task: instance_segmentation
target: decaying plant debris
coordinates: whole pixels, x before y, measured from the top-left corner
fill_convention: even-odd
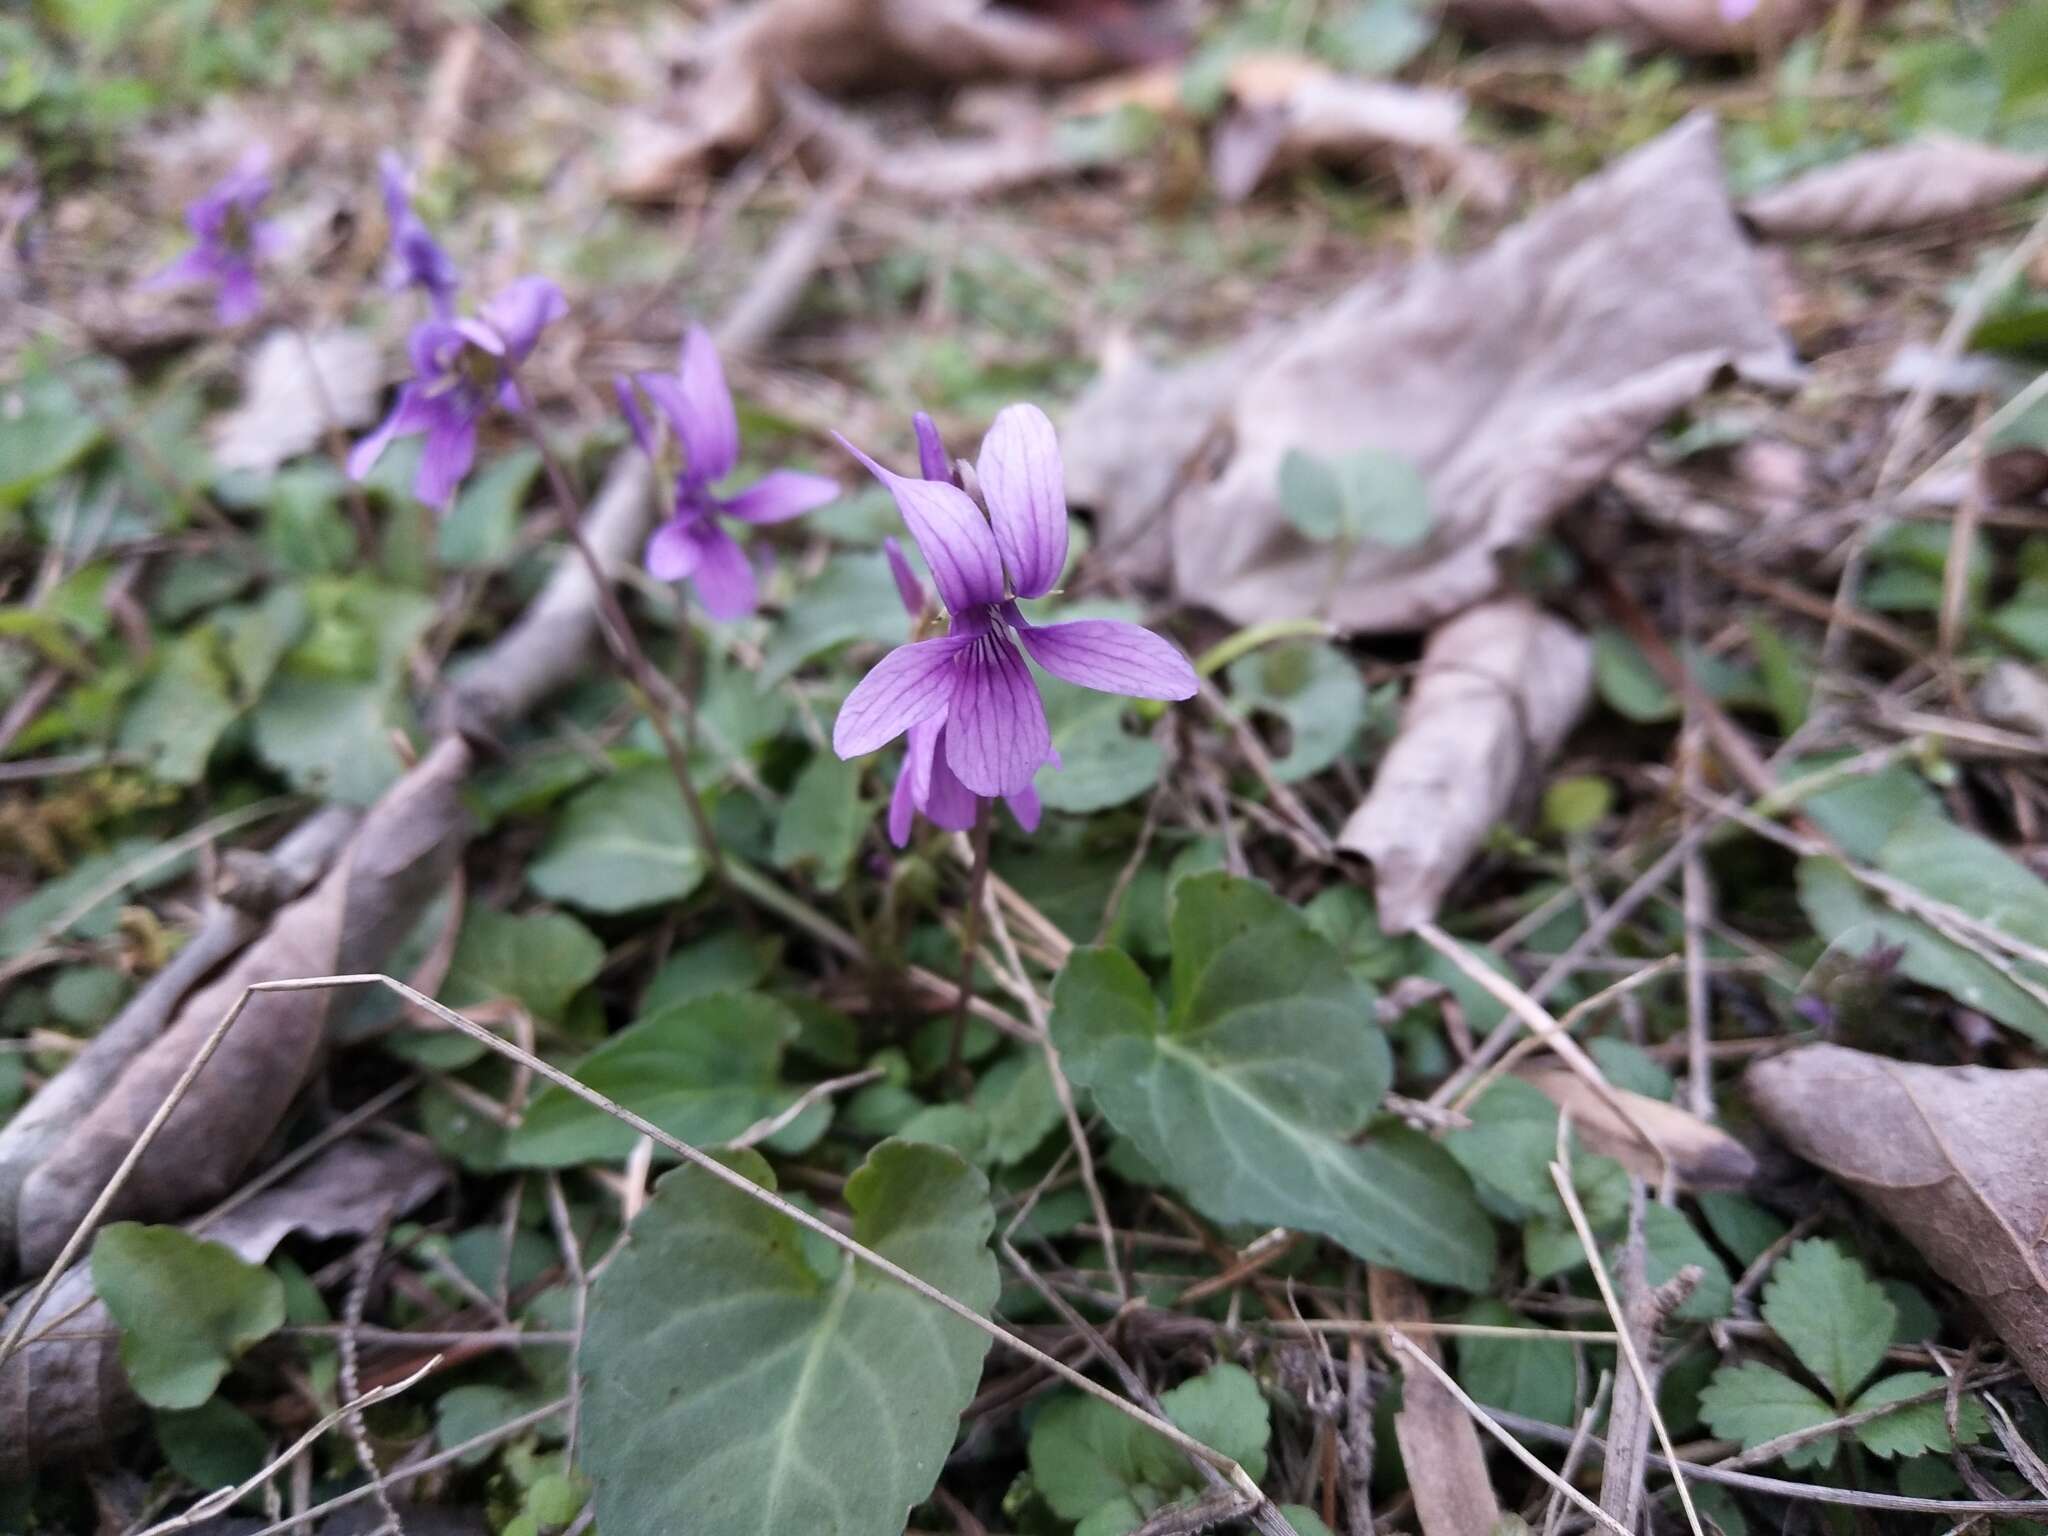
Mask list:
[[[1813,1046],[1757,1065],[1747,1079],[1758,1110],[1781,1140],[1865,1200],[1912,1241],[1933,1267],[1975,1302],[2037,1386],[2048,1387],[2048,1193],[2037,1152],[2048,1129],[2048,1073],[1968,1067],[1938,1068],[1893,1061],[1837,1047]]]
[[[1214,608],[1240,624],[1313,614],[1348,632],[1387,633],[1428,627],[1496,589],[1502,556],[1531,540],[1655,428],[1731,367],[1764,382],[1789,383],[1797,368],[1767,309],[1758,262],[1741,237],[1721,179],[1713,122],[1697,117],[1613,166],[1461,263],[1425,263],[1392,278],[1370,280],[1228,365],[1202,369],[1211,390],[1181,408],[1203,418],[1200,437],[1187,428],[1188,453],[1168,471],[1149,470],[1158,498],[1119,494],[1091,498],[1116,567],[1135,580],[1167,580],[1180,599]],[[1279,466],[1290,449],[1340,456],[1366,446],[1399,451],[1424,473],[1434,514],[1426,537],[1408,547],[1359,547],[1332,574],[1328,554],[1295,534],[1278,505]],[[1145,413],[1159,386],[1140,373],[1104,380],[1073,419],[1081,457],[1106,458],[1093,439],[1131,443],[1124,402]],[[1631,280],[1648,264],[1664,275],[1654,288]]]
[[[0,504],[0,1272],[0,1530],[503,1530],[515,1536],[820,1529],[1166,1536],[1247,1525],[1266,1535],[2014,1526],[2048,1515],[2048,1196],[2037,1166],[2048,1113],[2048,523],[2037,351],[2048,295],[2031,10],[1966,19],[1775,0],[1461,0],[1448,7],[745,0],[704,13],[513,5],[461,22],[310,7],[274,39],[278,74],[199,114],[151,39],[149,145],[49,92],[134,56],[123,33],[59,51],[1,172]],[[408,325],[441,301],[420,237],[460,272],[459,311],[531,274],[566,294],[516,385],[479,405],[475,470],[437,522],[409,497],[410,462],[348,479],[349,442],[390,408]],[[932,765],[957,759],[899,699],[911,744],[841,759],[838,730],[911,643],[980,617],[1045,661],[1046,765],[967,832]],[[271,143],[280,252],[257,323],[223,329],[213,297],[138,283],[180,250],[175,211],[258,138]],[[845,499],[751,531],[698,472],[720,393],[675,361],[678,334],[713,313],[746,482],[839,480]],[[758,608],[713,622],[705,587],[649,574],[649,529],[689,530],[687,496],[723,510]],[[290,752],[272,690],[371,700],[351,741]],[[222,1295],[168,1295],[145,1253],[222,1276]],[[681,442],[618,416],[614,380],[637,378]],[[949,543],[912,514],[921,497],[974,520]],[[842,442],[915,479],[867,489]],[[247,994],[248,986],[342,972],[365,984]],[[346,804],[353,751],[392,770]],[[160,1373],[196,1337],[198,1386]],[[1021,690],[1003,728],[1036,754]]]

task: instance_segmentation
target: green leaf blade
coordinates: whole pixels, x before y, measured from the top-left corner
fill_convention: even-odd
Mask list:
[[[1462,1172],[1446,1153],[1401,1131],[1352,1145],[1388,1083],[1389,1053],[1373,1021],[1373,996],[1299,916],[1251,882],[1205,874],[1181,882],[1173,914],[1175,1001],[1171,1015],[1162,1013],[1141,970],[1119,950],[1078,950],[1055,985],[1052,1033],[1072,1079],[1091,1090],[1111,1123],[1212,1220],[1287,1226],[1324,1234],[1366,1259],[1466,1289],[1483,1288],[1490,1273],[1495,1235]]]
[[[247,1263],[223,1245],[195,1238],[174,1227],[124,1222],[105,1227],[95,1241],[91,1262],[94,1287],[122,1330],[121,1359],[132,1385],[143,1401],[159,1409],[195,1409],[208,1400],[234,1360],[285,1322],[284,1284],[266,1268]]]
[[[987,1336],[850,1258],[828,1279],[811,1268],[797,1224],[693,1167],[663,1179],[625,1248],[594,1288],[583,1360],[588,1469],[596,1487],[599,1524],[614,1536],[649,1536],[687,1529],[699,1536],[768,1536],[791,1531],[830,1531],[842,1536],[896,1536],[907,1510],[930,1491],[979,1377]],[[998,1276],[986,1245],[994,1219],[983,1178],[943,1149],[885,1141],[847,1184],[856,1239],[979,1312],[994,1305]],[[772,1188],[766,1162],[742,1153],[737,1170]]]
[[[1859,1264],[1828,1239],[1808,1239],[1794,1245],[1773,1269],[1761,1309],[1764,1319],[1801,1364],[1833,1392],[1838,1403],[1846,1403],[1879,1364],[1891,1340],[1897,1311],[1882,1289]]]

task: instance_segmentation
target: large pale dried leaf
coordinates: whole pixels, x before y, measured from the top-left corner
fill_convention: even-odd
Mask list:
[[[786,79],[831,96],[862,88],[944,84],[981,79],[1071,80],[1101,69],[1123,51],[1114,33],[1062,24],[1041,14],[970,0],[762,0],[710,30],[694,49],[693,78],[659,113],[637,113],[619,127],[620,156],[612,177],[613,191],[625,198],[662,198],[713,157],[743,151],[767,131],[780,112],[775,84]]]
[[[1763,235],[1780,239],[1821,237],[1855,238],[1909,230],[2000,205],[2048,183],[2048,157],[2021,153],[1945,136],[1868,152],[1794,178],[1744,202],[1742,216]]]
[[[1432,634],[1395,741],[1378,768],[1370,793],[1339,833],[1339,847],[1366,857],[1374,866],[1380,922],[1389,933],[1403,933],[1435,915],[1442,898],[1493,825],[1506,814],[1524,778],[1554,752],[1591,697],[1592,647],[1573,628],[1517,597],[1472,608]]]
[[[1614,1086],[1601,1093],[1580,1075],[1560,1065],[1544,1063],[1520,1067],[1516,1074],[1572,1115],[1573,1127],[1589,1151],[1615,1159],[1627,1170],[1652,1183],[1661,1179],[1664,1167],[1659,1148],[1679,1181],[1693,1189],[1733,1189],[1745,1186],[1758,1170],[1753,1154],[1732,1136],[1679,1106]],[[1645,1145],[1645,1136],[1655,1143],[1655,1148]]]
[[[241,403],[215,421],[211,429],[215,459],[223,468],[268,471],[320,444],[329,432],[365,426],[375,415],[380,377],[379,355],[373,340],[359,331],[337,330],[308,335],[281,329],[266,336],[251,355],[246,368]]]
[[[1766,38],[1780,44],[1815,25],[1830,10],[1830,0],[1762,0],[1746,18],[1729,20],[1723,0],[1451,0],[1448,17],[1466,29],[1498,38],[1572,40],[1613,33],[1638,46],[1672,46],[1687,52],[1709,54],[1752,50]]]
[[[1235,63],[1227,83],[1232,105],[1216,128],[1211,143],[1211,173],[1220,195],[1229,203],[1244,200],[1268,174],[1308,163],[1347,163],[1408,153],[1427,173],[1484,209],[1500,208],[1510,191],[1507,170],[1497,159],[1469,143],[1464,135],[1465,101],[1460,92],[1348,76],[1311,60],[1287,54],[1250,54]]]
[[[1759,1117],[1787,1146],[1852,1189],[1911,1240],[1934,1270],[1972,1299],[2038,1388],[2048,1393],[2048,1162],[2048,1071],[1923,1066],[1829,1045],[1814,1045],[1754,1065],[1745,1080]]]
[[[130,1388],[119,1359],[120,1331],[94,1292],[89,1264],[80,1262],[58,1281],[35,1319],[20,1351],[0,1369],[0,1480],[26,1479],[38,1466],[71,1462],[102,1450],[141,1419],[144,1407]],[[213,1220],[192,1224],[191,1234],[224,1244],[247,1263],[263,1263],[286,1236],[298,1230],[319,1241],[366,1233],[387,1213],[407,1212],[442,1187],[446,1171],[431,1151],[414,1142],[373,1142],[359,1139],[341,1142],[295,1175]]]
[[[436,748],[370,811],[337,865],[312,891],[278,913],[267,933],[213,982],[190,996],[169,1028],[128,1066],[101,1101],[66,1134],[22,1185],[18,1247],[24,1268],[36,1272],[50,1264],[204,1041],[247,986],[256,982],[379,969],[444,884],[465,839],[468,820],[459,792],[472,764],[472,751],[458,738]],[[163,1220],[220,1199],[242,1178],[318,1062],[334,991],[321,989],[255,995],[143,1156],[103,1219]]]
[[[1726,196],[1713,120],[1699,115],[1622,160],[1463,262],[1426,264],[1358,286],[1223,377],[1198,364],[1203,385],[1225,392],[1221,406],[1189,423],[1176,444],[1154,442],[1093,398],[1071,415],[1063,439],[1074,460],[1151,457],[1184,445],[1196,457],[1212,442],[1219,469],[1190,460],[1152,466],[1134,488],[1164,496],[1165,534],[1153,532],[1162,504],[1126,493],[1095,502],[1104,547],[1127,577],[1170,578],[1180,598],[1214,607],[1239,623],[1313,615],[1329,593],[1327,617],[1346,630],[1385,632],[1424,627],[1489,594],[1498,583],[1498,557],[1535,536],[1659,424],[1731,365],[1761,380],[1790,381],[1797,368],[1769,313],[1756,255],[1744,240]],[[1426,478],[1434,516],[1427,536],[1404,547],[1362,542],[1332,587],[1330,547],[1297,533],[1279,505],[1279,466],[1292,450],[1336,460],[1370,449],[1408,459]]]
[[[1481,1536],[1499,1529],[1503,1518],[1491,1485],[1477,1429],[1459,1401],[1431,1372],[1403,1369],[1401,1411],[1394,1419],[1396,1436],[1423,1536]],[[1375,1266],[1368,1271],[1368,1292],[1372,1319],[1379,1324],[1429,1323],[1432,1317],[1419,1285],[1400,1273]],[[1426,1331],[1408,1336],[1412,1345],[1441,1364],[1443,1355],[1435,1337]]]

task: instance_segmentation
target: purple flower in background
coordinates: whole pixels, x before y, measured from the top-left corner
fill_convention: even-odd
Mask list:
[[[411,176],[402,158],[388,149],[380,157],[379,168],[389,230],[389,250],[385,280],[392,288],[417,287],[427,294],[437,319],[451,320],[459,275],[452,259],[436,241],[411,206]]]
[[[614,381],[621,406],[639,443],[650,458],[658,458],[655,434],[634,394],[636,381],[667,421],[683,451],[684,462],[676,480],[672,514],[650,538],[644,554],[649,573],[661,581],[691,580],[708,613],[718,620],[738,619],[755,610],[758,584],[744,549],[717,521],[722,516],[755,526],[783,522],[829,503],[840,495],[839,483],[824,476],[780,469],[730,496],[717,495],[711,488],[734,472],[740,454],[737,415],[713,340],[700,325],[685,334],[676,374],[645,373]]]
[[[1054,428],[1038,407],[1020,403],[1000,412],[983,443],[975,469],[987,514],[951,479],[913,479],[895,474],[840,440],[891,492],[933,575],[951,619],[947,635],[898,647],[852,690],[836,720],[833,746],[842,759],[863,755],[920,726],[943,727],[943,761],[967,791],[988,797],[1027,792],[1039,767],[1055,758],[1042,699],[1012,636],[1051,675],[1090,689],[1135,697],[1177,701],[1197,691],[1194,670],[1174,645],[1135,624],[1097,619],[1034,627],[1016,604],[1049,593],[1065,565],[1068,535],[1062,464]],[[944,470],[935,434],[919,429],[921,464]],[[940,732],[913,738],[910,770],[915,774],[923,740],[934,764],[940,759]]]
[[[259,145],[245,154],[237,166],[186,209],[186,222],[196,242],[193,248],[143,282],[146,289],[211,283],[217,290],[217,319],[225,326],[240,325],[262,307],[258,263],[275,254],[280,242],[275,225],[257,217],[272,188],[268,149]]]
[[[530,276],[516,281],[480,307],[476,317],[428,320],[413,328],[408,345],[415,377],[403,387],[391,413],[375,431],[358,443],[348,458],[349,477],[363,480],[395,437],[424,433],[427,439],[414,486],[416,497],[432,507],[445,508],[475,459],[477,424],[495,403],[517,410],[522,405],[512,373],[532,351],[543,328],[568,312],[561,290],[545,279]]]
[[[1746,20],[1758,10],[1760,0],[1719,0],[1719,12],[1725,24],[1736,25]]]
[[[944,747],[945,725],[941,719],[921,722],[907,730],[907,753],[892,793],[887,822],[890,839],[899,848],[907,845],[915,814],[921,813],[937,827],[964,832],[975,825],[983,799],[962,785],[948,763]],[[912,618],[914,635],[936,612],[929,607],[926,594],[894,536],[884,540],[884,548],[903,604]],[[1028,789],[1003,797],[1019,825],[1025,832],[1035,831],[1041,817],[1041,805],[1035,790]],[[922,457],[927,479],[944,477],[943,455],[935,461],[942,475],[934,476],[934,459]],[[918,416],[920,447],[925,446],[929,417]],[[938,441],[932,428],[930,441]]]

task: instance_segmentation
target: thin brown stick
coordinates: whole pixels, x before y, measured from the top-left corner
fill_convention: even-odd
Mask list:
[[[1598,1524],[1620,1536],[1636,1536],[1584,1494],[1561,1479],[1559,1475],[1523,1447],[1483,1408],[1464,1391],[1443,1367],[1397,1329],[1388,1334],[1388,1343],[1404,1362],[1411,1360],[1423,1367],[1465,1410],[1475,1421],[1531,1471],[1592,1518]]]
[[[432,1373],[441,1362],[437,1355],[407,1378],[357,1395],[315,1423],[280,1454],[244,1482],[212,1492],[175,1517],[147,1528],[139,1536],[172,1536],[232,1507],[248,1494],[261,1487],[313,1445],[339,1421],[360,1414],[363,1409],[399,1395]],[[357,1491],[355,1498],[374,1492],[389,1509],[381,1478],[374,1486]]]
[[[1603,1301],[1619,1332],[1618,1343],[1659,1444],[1667,1458],[1676,1465],[1677,1459],[1663,1416],[1658,1407],[1655,1386],[1633,1336],[1625,1309],[1618,1299],[1570,1175],[1570,1112],[1560,1111],[1556,1160],[1550,1166],[1550,1174],[1586,1255]],[[1704,1536],[1699,1518],[1683,1473],[1674,1478],[1692,1536]]]

